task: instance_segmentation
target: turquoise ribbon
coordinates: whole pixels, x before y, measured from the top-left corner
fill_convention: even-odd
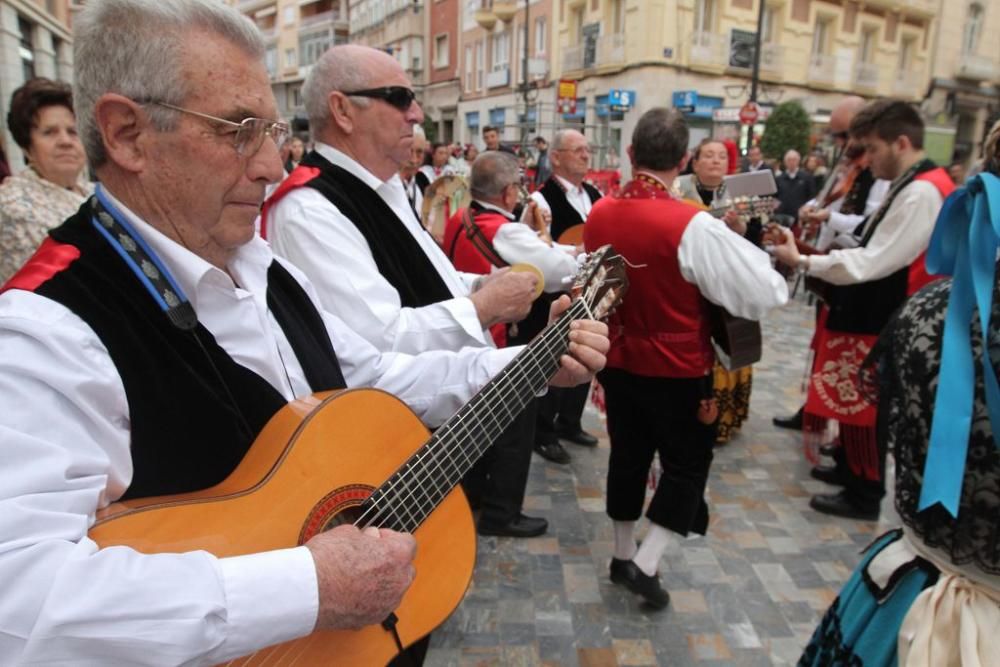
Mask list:
[[[955,518],[958,514],[973,413],[975,381],[975,367],[971,339],[971,326],[974,310],[978,310],[984,341],[988,339],[998,249],[1000,249],[1000,179],[988,172],[971,178],[945,201],[936,223],[927,254],[927,266],[930,273],[954,276],[945,319],[940,370],[923,485],[918,507],[921,511],[939,502]],[[984,349],[982,361],[987,408],[996,447],[1000,447],[1000,385],[992,368],[988,351]]]

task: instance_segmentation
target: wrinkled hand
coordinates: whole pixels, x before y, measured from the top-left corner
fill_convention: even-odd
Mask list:
[[[401,533],[386,529],[368,528],[362,531],[352,525],[342,525],[314,537],[305,545],[311,552],[316,568],[319,592],[319,611],[315,629],[356,629],[383,621],[399,604],[416,573],[412,563],[416,550],[416,542],[412,535]]]
[[[782,228],[783,237],[781,243],[774,245],[772,253],[778,260],[787,265],[792,267],[796,267],[799,261],[800,255],[797,248],[794,235],[789,228]]]
[[[568,352],[561,357],[559,370],[549,383],[551,386],[570,387],[589,382],[597,372],[604,368],[606,361],[606,354],[610,346],[607,325],[602,322],[591,320],[577,320],[570,324],[570,342]],[[564,295],[551,305],[550,322],[554,320],[571,305],[571,299]]]
[[[486,328],[500,322],[516,322],[525,318],[529,312],[536,293],[537,275],[525,272],[511,272],[508,267],[487,277],[479,288],[469,296],[474,305],[482,327]]]

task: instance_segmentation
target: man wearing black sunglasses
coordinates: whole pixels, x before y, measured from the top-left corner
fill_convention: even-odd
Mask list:
[[[520,321],[527,315],[533,298],[536,279],[528,274],[503,272],[490,277],[459,273],[416,217],[397,173],[410,156],[414,125],[423,122],[423,114],[401,65],[385,52],[358,45],[333,46],[314,66],[303,88],[316,148],[267,203],[262,228],[278,254],[292,260],[314,280],[324,305],[381,350],[414,352],[494,345],[487,328],[496,323]],[[526,537],[540,535],[548,528],[545,519],[524,516],[521,511],[531,453],[531,424],[521,418],[495,445],[486,488],[469,489],[482,498],[481,526],[489,526],[490,534]]]

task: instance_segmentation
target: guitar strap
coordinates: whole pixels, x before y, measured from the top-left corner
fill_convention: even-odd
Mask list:
[[[509,263],[502,259],[491,242],[474,222],[474,217],[472,213],[472,205],[463,211],[462,220],[463,229],[466,236],[472,244],[489,263],[498,268],[508,267]],[[455,234],[448,252],[449,258],[453,260],[455,248],[459,235]]]

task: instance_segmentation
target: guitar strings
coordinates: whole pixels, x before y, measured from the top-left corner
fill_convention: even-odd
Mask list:
[[[558,367],[558,359],[568,347],[567,335],[570,322],[589,314],[585,299],[578,299],[554,325],[541,335],[541,340],[520,355],[441,428],[415,457],[394,473],[390,480],[372,495],[369,506],[354,524],[363,526],[392,524],[410,532],[420,525],[432,509],[447,495],[490,445],[492,440],[510,424],[544,385],[549,377]],[[417,470],[427,473],[434,490],[410,473]],[[512,378],[512,385],[504,391],[502,379]],[[485,412],[473,419],[472,413],[478,411],[485,402]],[[534,391],[525,397],[525,384]],[[439,476],[443,483],[444,489],[438,483]]]
[[[431,472],[452,472],[452,480],[445,479],[445,489],[441,489],[436,479],[432,478],[437,494],[425,500],[432,506],[453,489],[462,468],[468,469],[485,449],[481,444],[474,444],[476,457],[470,457],[468,439],[476,426],[486,437],[486,447],[498,430],[498,426],[491,427],[485,423],[487,418],[497,419],[497,406],[502,407],[507,412],[507,422],[511,421],[530,399],[520,401],[516,412],[510,412],[509,401],[497,402],[495,398],[500,382],[492,382],[436,434],[433,441],[412,461],[397,473],[380,495],[389,505],[387,514],[379,510],[374,516],[361,518],[370,520],[368,525],[394,519],[402,523],[404,529],[414,529],[426,516],[427,502],[412,502],[416,493],[428,491],[415,479],[410,478],[405,474],[418,466],[430,468]],[[523,368],[547,351],[551,354],[554,343],[565,345],[561,335],[566,331],[568,316],[544,335],[538,346],[541,354],[525,356],[503,372],[505,376],[519,375],[514,381],[528,379],[541,388],[544,384],[546,373],[536,365],[530,373]],[[480,403],[487,403],[488,408],[482,418],[471,423],[463,423],[463,418],[479,408]],[[464,458],[464,462],[458,461],[454,456],[456,448]],[[397,500],[412,501],[401,506],[392,508]],[[408,521],[399,521],[402,511],[406,511]],[[415,517],[410,509],[415,509],[424,515]]]

